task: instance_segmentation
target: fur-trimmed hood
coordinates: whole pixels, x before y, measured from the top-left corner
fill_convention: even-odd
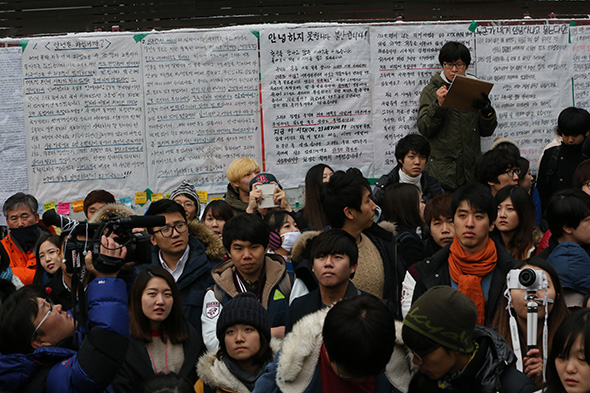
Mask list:
[[[204,225],[197,222],[193,221],[188,223],[190,234],[193,236],[206,246],[206,253],[209,258],[215,260],[222,260],[226,254],[226,251],[224,247],[221,239],[212,231]]]
[[[283,393],[303,393],[311,382],[317,366],[323,340],[322,331],[324,322],[328,309],[323,309],[304,317],[294,325],[292,332],[287,335],[283,341],[283,346],[277,361],[276,383]],[[402,392],[407,392],[411,379],[417,368],[412,362],[412,354],[403,343],[401,337],[402,322],[396,320],[396,340],[392,356],[386,367],[385,374],[390,383]]]
[[[103,206],[98,210],[88,222],[91,223],[101,223],[106,221],[110,219],[112,215],[120,217],[128,217],[137,214],[133,209],[126,205],[118,203],[111,203]]]
[[[218,350],[214,349],[209,351],[200,357],[196,366],[197,375],[203,380],[204,384],[216,389],[218,388],[239,393],[250,393],[250,390],[237,378],[233,375],[222,360],[217,359],[217,354]],[[270,342],[270,346],[274,355],[280,349],[282,340],[273,337]]]

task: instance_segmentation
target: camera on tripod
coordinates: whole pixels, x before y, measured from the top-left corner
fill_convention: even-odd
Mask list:
[[[541,271],[530,268],[525,268],[521,270],[515,269],[509,271],[507,283],[508,289],[523,289],[532,292],[536,292],[547,288],[547,279],[545,273]]]

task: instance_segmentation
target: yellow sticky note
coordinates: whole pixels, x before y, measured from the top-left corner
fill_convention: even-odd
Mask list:
[[[83,200],[80,200],[72,202],[72,207],[74,212],[82,212],[83,210]]]
[[[221,200],[224,198],[220,196],[218,197],[213,197],[209,200],[212,201],[217,200]]]
[[[163,194],[161,193],[153,193],[151,197],[151,201],[154,202],[163,199]]]
[[[136,192],[135,195],[135,204],[140,205],[146,204],[147,202],[147,193],[145,192]]]
[[[208,198],[208,192],[206,191],[196,191],[196,192],[199,197],[200,203],[205,203],[206,205]]]
[[[171,193],[166,193],[165,195],[166,199],[170,199],[170,197]]]
[[[48,202],[43,204],[43,208],[44,212],[48,211],[49,210],[57,210],[55,202],[51,201],[53,202]]]

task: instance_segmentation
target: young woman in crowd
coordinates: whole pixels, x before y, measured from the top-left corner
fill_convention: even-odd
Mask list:
[[[495,223],[495,228],[494,232],[496,237],[500,241],[515,260],[525,260],[531,256],[541,237],[540,233],[535,226],[535,214],[530,195],[522,188],[518,186],[508,186],[499,190],[495,197],[498,208],[498,214]]]
[[[209,352],[200,359],[197,365],[197,372],[201,379],[195,384],[195,393],[214,392],[232,392],[247,393],[252,391],[257,380],[263,373],[266,365],[272,361],[273,354],[270,345],[271,335],[267,312],[253,293],[245,292],[237,295],[224,306],[220,314],[217,324],[216,334],[220,344],[220,348]]]
[[[147,380],[157,374],[173,372],[190,380],[192,385],[197,379],[195,365],[199,355],[204,347],[200,336],[191,325],[187,322],[182,309],[180,293],[172,275],[161,266],[153,265],[138,274],[131,291],[129,310],[130,318],[130,340],[128,352],[120,371],[113,382],[114,391],[118,393],[133,392]]]
[[[553,345],[548,359],[547,370],[547,384],[543,392],[548,393],[590,393],[590,309],[582,309],[572,314],[566,318],[556,331],[553,338]]]
[[[33,285],[47,285],[51,280],[53,276],[57,275],[61,276],[62,255],[61,250],[60,236],[47,233],[42,233],[39,239],[35,250],[36,262],[37,262],[35,275],[33,281]]]
[[[496,315],[492,324],[506,340],[522,363],[520,370],[533,379],[539,387],[543,387],[543,365],[546,354],[550,352],[556,331],[568,314],[560,281],[553,267],[544,260],[539,258],[534,258],[526,262],[518,262],[515,268],[521,271],[526,268],[531,268],[537,271],[544,273],[547,279],[547,290],[536,291],[535,295],[536,299],[543,299],[547,296],[547,308],[548,314],[545,320],[546,310],[544,303],[538,301],[537,348],[527,351],[527,303],[525,299],[526,289],[509,289],[505,292],[507,297],[501,299]],[[547,341],[543,339],[544,329],[547,329]],[[513,335],[519,338],[517,345],[512,340]],[[514,327],[511,335],[511,318]],[[513,272],[514,277],[518,278],[518,272]]]
[[[301,234],[296,222],[290,213],[282,210],[274,210],[267,213],[264,220],[271,232],[269,247],[273,252],[282,256],[288,261],[292,260],[290,254],[294,244]]]
[[[300,229],[303,231],[308,230],[321,230],[328,225],[320,199],[321,189],[323,183],[327,183],[334,172],[331,167],[325,164],[317,164],[309,169],[305,178],[305,203],[303,208],[298,213],[297,222],[304,222],[300,219],[303,218],[308,227]]]
[[[218,236],[222,238],[223,229],[225,222],[234,216],[234,211],[228,203],[223,200],[215,200],[210,202],[205,208],[202,217],[201,221],[204,225],[210,229]]]
[[[395,224],[399,244],[398,251],[404,262],[404,273],[414,263],[421,261],[426,257],[424,243],[417,231],[424,227],[423,214],[425,205],[422,201],[422,197],[419,189],[415,185],[407,183],[398,183],[387,187],[384,196],[382,206],[384,219]]]

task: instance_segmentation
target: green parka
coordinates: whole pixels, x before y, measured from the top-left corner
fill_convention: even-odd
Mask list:
[[[478,111],[467,111],[441,107],[438,103],[436,91],[445,84],[448,88],[449,83],[442,78],[440,73],[433,75],[429,83],[421,93],[418,117],[418,131],[430,141],[431,151],[425,170],[440,182],[447,192],[453,191],[464,184],[475,182],[474,172],[477,159],[481,154],[480,136],[491,136],[497,125],[496,112],[487,118]]]

